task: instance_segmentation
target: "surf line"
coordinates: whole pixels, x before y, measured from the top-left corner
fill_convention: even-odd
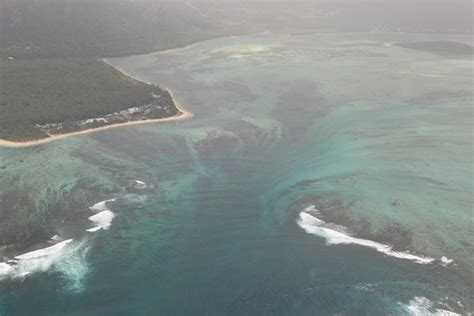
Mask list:
[[[308,213],[309,212],[318,212],[315,206],[311,206],[301,211],[297,220],[297,223],[305,232],[325,239],[327,245],[331,245],[352,244],[367,247],[389,256],[413,261],[419,264],[428,264],[432,263],[436,260],[430,257],[420,256],[412,254],[407,251],[395,251],[392,246],[370,240],[353,237],[334,229],[324,221]]]

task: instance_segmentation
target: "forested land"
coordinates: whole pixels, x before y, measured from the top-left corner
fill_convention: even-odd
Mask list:
[[[180,1],[140,1],[104,0],[2,0],[3,5],[0,11],[0,52],[3,56],[19,58],[60,58],[83,57],[92,58],[131,55],[181,46],[200,40],[226,34],[228,28],[217,21],[212,22],[195,8]]]
[[[160,94],[165,93],[159,87],[132,80],[110,66],[94,59],[35,59],[33,60],[0,60],[0,69],[1,83],[0,90],[0,138],[22,140],[40,138],[45,135],[34,125],[68,121],[75,121],[102,116],[128,108],[150,103],[153,98],[151,93]]]

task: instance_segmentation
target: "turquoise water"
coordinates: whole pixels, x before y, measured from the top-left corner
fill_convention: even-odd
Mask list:
[[[110,62],[143,79],[162,84],[171,89],[182,104],[196,116],[188,121],[113,129],[67,139],[28,149],[0,149],[3,164],[2,187],[19,189],[44,209],[54,208],[78,214],[72,224],[65,223],[58,235],[75,240],[62,254],[47,258],[53,263],[41,271],[6,283],[0,289],[0,314],[37,315],[148,315],[225,314],[248,315],[422,315],[449,310],[461,313],[473,311],[473,226],[472,59],[456,56],[438,55],[390,45],[395,41],[439,39],[466,41],[462,36],[414,34],[319,34],[303,36],[263,35],[224,38],[198,43],[186,48],[148,55],[114,59]],[[326,228],[357,238],[393,246],[395,251],[435,260],[427,265],[392,256],[363,245],[351,243],[330,244],[320,235],[307,233],[297,222],[302,211],[312,205],[319,211],[310,213],[327,223]],[[106,206],[116,214],[109,229],[92,233],[83,231],[91,226],[86,217],[93,214],[87,207],[107,198],[116,198]],[[51,194],[62,194],[64,202],[59,206],[47,204]],[[145,181],[147,189],[132,188],[135,180]],[[442,256],[453,262],[442,263]]]

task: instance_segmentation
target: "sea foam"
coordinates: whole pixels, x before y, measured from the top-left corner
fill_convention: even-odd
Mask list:
[[[90,207],[89,208],[90,210],[95,212],[99,212],[103,211],[108,210],[107,205],[105,205],[109,202],[113,202],[116,200],[114,199],[109,199],[97,203]]]
[[[115,199],[111,199],[99,202],[88,208],[98,214],[89,217],[88,219],[95,224],[95,227],[85,230],[88,232],[96,232],[100,230],[106,230],[110,228],[112,221],[115,216],[113,212],[108,209],[107,203],[115,201]]]
[[[106,230],[110,228],[112,221],[115,216],[115,214],[109,210],[105,210],[88,218],[89,220],[95,224],[96,224],[96,227],[86,230],[89,232],[93,232],[97,231],[101,229]]]
[[[420,264],[427,264],[431,263],[436,259],[432,258],[414,255],[407,252],[394,251],[391,246],[370,240],[352,237],[347,234],[334,229],[334,225],[328,224],[322,220],[306,212],[309,211],[317,211],[314,206],[312,206],[299,213],[299,218],[297,221],[298,225],[308,233],[324,238],[328,245],[349,244],[354,244],[371,248],[386,255],[402,259],[411,260]]]
[[[55,244],[51,246],[36,250],[16,256],[12,259],[5,262],[0,262],[0,280],[9,279],[23,279],[32,274],[43,272],[55,271],[61,274],[66,280],[65,285],[72,291],[81,291],[84,278],[88,271],[86,255],[90,246],[86,246],[87,238],[82,238],[80,242],[72,239],[62,240],[61,236],[55,235],[47,242]],[[116,200],[114,199],[98,202],[89,208],[98,214],[88,217],[96,226],[87,230],[88,232],[92,232],[109,229],[115,214],[107,208],[107,203]]]
[[[65,284],[69,290],[76,291],[80,291],[82,288],[83,281],[88,269],[85,257],[89,247],[85,247],[85,241],[74,242],[73,239],[68,239],[51,246],[16,256],[12,259],[5,262],[0,263],[0,280],[7,279],[23,279],[28,276],[37,273],[51,271],[55,271],[61,274],[65,280]]]
[[[134,188],[140,190],[146,189],[147,188],[147,184],[144,182],[139,180],[135,180],[134,183]]]
[[[440,258],[441,264],[442,265],[445,267],[446,267],[455,260],[451,259],[450,259],[445,256],[443,256]]]
[[[35,259],[51,257],[56,255],[62,251],[67,245],[73,241],[72,239],[68,239],[68,240],[63,241],[49,247],[37,250],[20,255],[15,257],[15,259],[20,260],[31,260]]]
[[[400,304],[404,310],[410,315],[415,316],[452,316],[461,315],[456,313],[449,311],[441,309],[437,309],[433,307],[433,303],[428,299],[424,297],[415,297],[406,304]]]

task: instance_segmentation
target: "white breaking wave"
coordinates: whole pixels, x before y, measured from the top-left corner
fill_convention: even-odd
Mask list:
[[[51,270],[59,272],[64,278],[69,289],[75,291],[81,290],[84,278],[88,271],[88,267],[85,258],[88,248],[84,246],[84,242],[74,242],[72,238],[51,246],[33,251],[17,256],[13,259],[0,263],[0,280],[7,279],[22,279],[30,275]]]
[[[102,229],[102,227],[98,226],[85,230],[88,232],[94,232],[98,231]]]
[[[116,200],[114,199],[108,199],[110,200],[105,200],[97,203],[90,207],[89,208],[90,210],[95,212],[99,212],[103,211],[108,210],[107,205],[105,205],[109,202],[113,202]]]
[[[52,242],[57,242],[62,241],[62,239],[59,235],[55,235],[51,237],[49,242],[54,243]]]
[[[2,279],[6,276],[10,275],[13,271],[14,270],[13,268],[10,264],[3,262],[1,263],[0,264],[0,279]]]
[[[83,239],[79,242],[72,239],[62,240],[61,236],[55,235],[47,242],[55,244],[51,246],[19,255],[6,262],[0,262],[0,280],[11,279],[23,279],[29,275],[41,272],[54,271],[58,272],[65,278],[67,288],[72,291],[79,291],[83,289],[83,280],[88,271],[88,267],[86,257],[89,247],[84,245],[88,239]],[[107,203],[115,201],[115,199],[111,199],[99,202],[90,207],[91,210],[98,213],[87,218],[97,226],[86,230],[92,232],[109,229],[115,214],[107,208]]]
[[[47,257],[51,257],[61,252],[65,246],[72,242],[72,238],[67,240],[63,241],[49,247],[37,250],[20,255],[15,257],[15,259],[20,260],[30,260],[34,259]]]
[[[427,264],[431,263],[436,259],[432,258],[414,255],[407,252],[394,251],[390,245],[387,245],[370,240],[352,237],[334,229],[334,225],[329,224],[305,212],[313,210],[317,211],[314,206],[312,206],[299,213],[300,217],[297,221],[298,225],[308,233],[324,238],[328,245],[349,244],[354,244],[371,248],[386,255],[402,259],[411,260],[420,264]]]
[[[456,313],[452,312],[446,310],[433,308],[433,303],[428,299],[424,297],[415,297],[406,304],[401,304],[402,308],[410,315],[415,316],[452,316],[461,315]]]
[[[110,228],[112,221],[115,216],[113,212],[108,209],[107,203],[115,201],[115,199],[111,199],[99,202],[88,208],[91,210],[98,213],[94,215],[89,217],[88,219],[95,224],[95,227],[85,230],[88,232],[96,232],[100,230],[106,230]]]
[[[135,180],[134,187],[135,188],[139,190],[142,190],[147,188],[147,184],[144,182],[139,180]]]
[[[443,256],[440,258],[441,264],[442,265],[445,267],[446,267],[455,260],[451,259],[450,259],[444,256]]]
[[[261,45],[238,45],[236,46],[228,46],[211,50],[211,51],[208,52],[212,54],[216,53],[237,54],[257,54],[266,53],[271,51],[271,48],[267,46]]]
[[[109,210],[105,210],[88,218],[89,220],[95,224],[96,224],[96,227],[86,230],[89,232],[94,232],[102,229],[105,230],[109,229],[111,225],[112,221],[115,216],[115,214]]]

